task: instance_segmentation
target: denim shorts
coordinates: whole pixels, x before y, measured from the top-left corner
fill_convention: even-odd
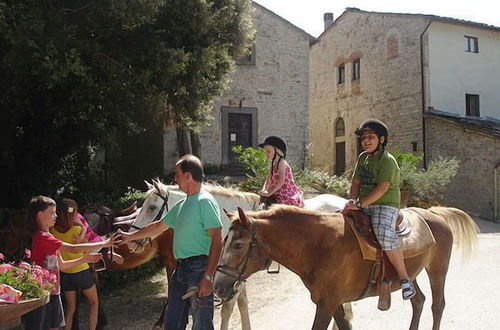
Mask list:
[[[90,270],[91,269],[87,269],[76,273],[67,273],[61,272],[60,275],[61,291],[67,291],[88,290],[93,286],[94,282],[94,278]]]

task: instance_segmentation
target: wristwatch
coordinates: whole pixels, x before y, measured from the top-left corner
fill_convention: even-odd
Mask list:
[[[204,276],[205,280],[206,279],[211,283],[213,283],[214,279],[213,276],[210,275],[205,273]]]
[[[362,208],[362,203],[360,199],[357,199],[355,203],[355,206],[360,209]]]

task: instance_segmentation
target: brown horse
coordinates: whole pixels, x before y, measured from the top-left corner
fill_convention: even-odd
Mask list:
[[[349,322],[345,319],[343,303],[354,301],[360,298],[364,291],[372,269],[373,261],[363,260],[357,241],[351,228],[346,222],[342,214],[322,214],[293,207],[277,207],[267,211],[245,213],[241,208],[237,214],[228,214],[232,221],[230,232],[225,243],[219,267],[215,277],[214,289],[217,295],[224,299],[235,285],[263,267],[271,258],[299,275],[305,285],[310,292],[312,300],[317,306],[313,329],[327,329],[333,315],[340,329],[351,329]],[[435,207],[428,210],[419,209],[415,211],[422,215],[433,233],[436,243],[432,247],[422,254],[406,260],[406,266],[415,286],[417,293],[411,300],[413,311],[410,329],[418,329],[419,322],[425,298],[416,281],[416,277],[421,270],[425,268],[429,277],[432,293],[433,330],[439,329],[445,303],[444,294],[444,287],[454,239],[460,245],[465,256],[475,247],[479,230],[474,221],[464,212],[454,208]],[[370,289],[365,296],[373,296],[378,294],[377,289]],[[392,282],[392,291],[399,289],[398,282]]]

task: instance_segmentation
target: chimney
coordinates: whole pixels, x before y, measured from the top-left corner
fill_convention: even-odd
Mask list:
[[[334,19],[333,13],[327,12],[329,13],[324,13],[324,30],[325,30],[333,23]]]

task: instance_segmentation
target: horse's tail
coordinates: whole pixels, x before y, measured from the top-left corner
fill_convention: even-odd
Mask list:
[[[441,217],[451,228],[453,234],[454,242],[462,249],[462,260],[465,261],[469,259],[473,254],[477,245],[478,237],[480,230],[474,220],[466,213],[460,209],[449,207],[432,207],[427,210]]]

